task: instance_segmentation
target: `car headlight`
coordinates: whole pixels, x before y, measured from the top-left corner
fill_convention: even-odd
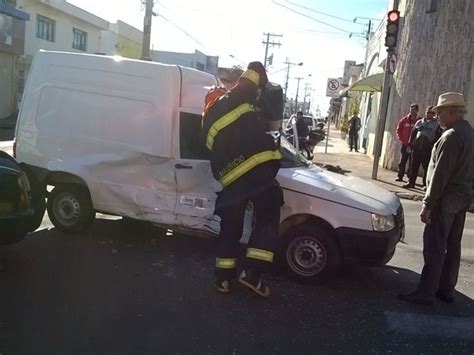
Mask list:
[[[395,223],[393,215],[389,215],[385,216],[376,214],[372,214],[372,220],[373,230],[381,232],[388,231],[392,230],[395,226]]]

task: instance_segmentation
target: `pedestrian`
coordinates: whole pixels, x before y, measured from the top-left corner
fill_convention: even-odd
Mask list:
[[[426,185],[426,175],[433,145],[440,135],[440,128],[432,106],[428,106],[425,112],[425,116],[416,122],[412,132],[409,144],[412,150],[412,159],[410,169],[410,175],[409,182],[402,187],[407,188],[414,188],[416,180],[417,179],[420,165],[424,168],[423,183],[424,188]]]
[[[354,148],[356,152],[360,152],[358,150],[358,145],[359,131],[361,127],[361,119],[357,116],[357,112],[354,112],[352,117],[350,118],[348,122],[349,130],[349,141],[350,151],[352,152]]]
[[[309,128],[307,124],[304,119],[302,111],[298,111],[296,118],[296,129],[298,138],[298,142],[299,150],[306,153],[307,158],[312,161],[313,157],[312,150],[309,144],[308,135],[309,137],[310,132]]]
[[[275,93],[274,102],[269,103],[264,100],[269,84],[265,70],[261,62],[251,62],[240,78],[236,86],[214,103],[203,116],[203,138],[210,155],[212,174],[222,187],[217,196],[215,212],[221,219],[219,236],[217,242],[217,252],[214,285],[219,292],[228,293],[233,279],[237,276],[237,259],[239,243],[243,231],[244,215],[250,200],[254,207],[255,224],[246,252],[246,262],[237,281],[261,296],[266,297],[270,296],[270,288],[264,284],[262,275],[272,263],[279,229],[280,208],[283,203],[283,195],[276,178],[280,165],[281,154],[273,136],[267,133],[269,121],[281,120],[283,109],[283,96],[281,88]]]
[[[448,303],[454,302],[454,294],[458,276],[461,253],[461,242],[467,210],[471,202],[471,176],[473,160],[473,138],[471,125],[463,118],[466,112],[464,97],[461,93],[448,92],[439,96],[438,103],[435,109],[438,115],[439,123],[445,130],[441,137],[434,145],[427,175],[427,187],[420,215],[421,220],[425,225],[423,236],[423,248],[424,264],[417,289],[413,293],[400,295],[400,299],[413,303],[429,305],[433,303],[434,296]]]
[[[410,104],[410,113],[399,120],[396,131],[397,137],[402,145],[401,150],[401,157],[398,168],[398,176],[396,180],[402,182],[405,172],[409,178],[409,171],[406,172],[406,166],[409,161],[411,157],[411,153],[410,140],[412,130],[415,124],[418,119],[418,112],[419,108],[418,104]]]

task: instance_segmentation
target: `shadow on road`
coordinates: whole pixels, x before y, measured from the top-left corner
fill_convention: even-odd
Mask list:
[[[37,231],[20,243],[0,250],[8,259],[8,269],[0,275],[0,353],[111,353],[183,352],[188,353],[325,353],[339,351],[396,351],[417,351],[431,345],[449,351],[452,342],[399,335],[387,328],[386,312],[404,312],[474,318],[474,301],[460,293],[454,306],[436,302],[434,307],[415,306],[396,300],[397,294],[415,288],[419,275],[407,269],[391,267],[380,268],[344,267],[335,278],[323,285],[311,286],[295,283],[281,274],[270,275],[269,281],[273,294],[269,300],[262,300],[235,284],[229,295],[219,294],[212,288],[215,240],[170,234],[149,224],[104,220],[97,220],[89,231],[78,235],[65,235],[55,229]],[[456,349],[472,349],[474,339],[460,341],[453,339]]]

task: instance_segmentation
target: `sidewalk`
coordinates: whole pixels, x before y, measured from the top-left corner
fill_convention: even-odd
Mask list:
[[[386,189],[396,193],[399,197],[414,200],[421,200],[424,195],[424,191],[419,187],[412,189],[405,189],[401,187],[404,183],[394,181],[397,177],[396,172],[379,167],[378,172],[378,180],[371,180],[373,161],[372,157],[363,153],[363,149],[360,150],[360,153],[354,152],[349,152],[349,148],[346,140],[341,139],[340,131],[331,126],[330,130],[327,153],[325,151],[326,141],[320,142],[315,149],[313,162],[319,165],[327,165],[338,166],[344,170],[347,174],[359,177],[365,180],[369,180]],[[421,183],[421,178],[418,179]]]

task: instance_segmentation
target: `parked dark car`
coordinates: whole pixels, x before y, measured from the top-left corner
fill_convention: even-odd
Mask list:
[[[35,209],[35,201],[32,192],[30,182],[27,175],[13,157],[0,150],[0,245],[10,244],[22,240],[28,232],[35,230],[41,224],[42,216],[40,221]]]

